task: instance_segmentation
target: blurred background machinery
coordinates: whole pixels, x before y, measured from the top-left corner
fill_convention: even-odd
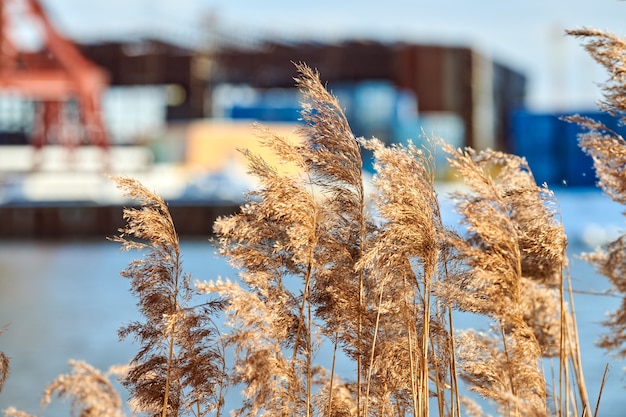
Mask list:
[[[0,115],[2,134],[19,142],[21,136],[28,138],[33,146],[40,148],[49,143],[55,143],[70,147],[88,143],[104,148],[109,147],[109,140],[102,114],[102,96],[108,84],[108,76],[103,70],[85,58],[76,46],[61,35],[50,21],[38,0],[7,0],[0,2],[0,87],[4,100]],[[31,111],[12,112],[10,106],[29,106]]]
[[[537,113],[526,109],[528,82],[525,73],[468,46],[356,38],[333,42],[310,39],[292,40],[222,28],[216,19],[207,19],[198,38],[174,37],[161,30],[74,40],[62,35],[63,27],[45,8],[42,0],[0,0],[0,208],[11,211],[2,221],[0,233],[16,225],[14,234],[38,232],[41,215],[34,214],[24,221],[26,208],[50,212],[52,204],[60,205],[45,228],[60,232],[64,219],[77,219],[73,229],[87,230],[85,225],[95,217],[90,214],[67,214],[67,206],[120,204],[119,194],[102,172],[135,176],[171,203],[211,207],[228,204],[236,208],[245,190],[253,186],[238,148],[247,148],[271,161],[265,149],[259,146],[250,122],[259,121],[292,140],[300,140],[294,132],[299,125],[300,95],[294,86],[295,62],[303,62],[318,70],[332,93],[337,96],[356,136],[376,137],[387,143],[426,143],[429,137],[438,137],[457,147],[492,148],[526,156],[538,182],[554,186],[590,186],[595,183],[591,159],[577,147],[578,127],[561,121],[562,112]],[[435,152],[438,181],[452,178],[444,154]],[[370,155],[364,150],[364,169],[372,171]],[[604,121],[619,131],[624,128],[613,120]],[[599,114],[586,111],[592,118]]]

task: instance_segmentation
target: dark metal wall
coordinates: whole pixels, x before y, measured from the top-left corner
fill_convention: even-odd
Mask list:
[[[95,45],[82,45],[82,50],[86,57],[109,71],[113,85],[177,84],[185,89],[186,95],[183,104],[168,108],[168,120],[190,119],[211,116],[205,97],[213,86],[222,83],[247,84],[258,88],[293,87],[296,74],[293,62],[303,62],[319,71],[323,80],[330,83],[342,81],[389,80],[400,88],[408,89],[416,95],[420,112],[453,112],[463,120],[465,131],[465,145],[472,146],[485,142],[475,136],[486,129],[477,129],[476,106],[493,105],[493,126],[487,127],[494,132],[491,146],[507,151],[510,113],[524,105],[526,86],[526,79],[522,74],[503,65],[489,61],[469,48],[399,43],[385,44],[378,42],[346,42],[338,44],[327,44],[308,42],[288,44],[266,43],[255,49],[224,48],[208,53],[200,53],[153,41],[146,41],[132,44],[111,43]],[[485,70],[491,79],[488,94],[494,95],[484,103],[480,102],[477,81]]]
[[[0,205],[0,238],[4,239],[9,238],[94,238],[103,239],[107,237],[112,237],[119,234],[119,229],[125,225],[123,217],[123,207],[119,205],[98,205],[91,203],[70,202],[72,203],[56,203],[38,204],[32,203]],[[218,217],[232,215],[239,210],[238,204],[186,204],[182,202],[170,202],[169,207],[176,226],[177,233],[181,236],[209,236],[213,234],[213,224]]]
[[[109,73],[111,85],[120,86],[174,84],[183,88],[185,93],[183,102],[174,106],[167,106],[167,120],[183,120],[201,118],[206,116],[208,111],[205,107],[205,96],[209,74],[203,74],[196,70],[197,63],[203,59],[202,55],[196,52],[157,41],[140,41],[129,43],[102,43],[90,45],[81,45],[81,50],[85,57],[105,69]]]
[[[373,42],[347,42],[331,45],[314,43],[286,44],[268,44],[261,50],[223,50],[216,53],[215,60],[217,69],[213,76],[214,83],[242,83],[261,88],[292,86],[295,70],[292,62],[303,62],[320,71],[323,80],[328,82],[370,80],[390,80],[398,87],[410,90],[417,96],[419,112],[453,112],[463,120],[465,131],[465,145],[472,146],[485,142],[476,137],[485,127],[478,130],[476,112],[477,106],[492,106],[494,125],[486,128],[492,130],[493,137],[490,146],[507,150],[510,113],[524,105],[526,86],[526,79],[522,74],[503,65],[489,61],[469,48],[397,43],[392,45]],[[488,94],[494,95],[481,103],[477,89],[481,88],[475,80],[491,76]]]

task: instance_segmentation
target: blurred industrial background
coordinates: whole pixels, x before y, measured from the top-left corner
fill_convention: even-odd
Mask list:
[[[245,162],[236,149],[244,147],[260,152],[250,123],[256,120],[295,140],[299,114],[299,95],[293,86],[294,62],[303,62],[317,69],[342,104],[356,136],[376,136],[387,143],[425,142],[426,136],[438,137],[457,146],[493,148],[526,156],[538,182],[553,186],[592,186],[595,181],[590,159],[577,147],[578,127],[561,120],[562,111],[539,112],[528,110],[526,103],[528,80],[524,72],[468,46],[359,38],[328,43],[314,39],[288,40],[279,36],[250,36],[247,32],[224,29],[208,15],[205,30],[192,40],[169,39],[156,33],[137,34],[123,39],[70,39],[39,0],[5,0],[0,3],[0,236],[110,235],[121,221],[119,194],[103,174],[134,175],[169,201],[175,216],[177,208],[186,215],[177,220],[180,234],[208,234],[214,217],[236,209],[244,190],[252,186],[245,174]],[[437,155],[438,179],[450,178],[443,155]],[[586,109],[585,115],[602,118],[609,126],[622,131],[616,120]],[[363,164],[371,170],[367,153]]]
[[[603,330],[598,324],[620,303],[619,298],[597,296],[609,292],[609,284],[577,255],[618,237],[623,231],[623,206],[613,202],[596,187],[590,159],[577,147],[578,126],[560,120],[564,114],[576,113],[597,118],[620,133],[626,133],[616,120],[595,110],[606,73],[592,61],[577,40],[564,36],[564,30],[582,26],[622,29],[625,3],[612,0],[523,0],[359,1],[316,0],[312,2],[207,0],[0,0],[0,331],[0,350],[11,357],[11,372],[0,398],[0,410],[10,406],[42,416],[38,396],[52,379],[68,370],[67,359],[82,359],[103,370],[114,364],[127,363],[138,351],[131,341],[118,342],[117,328],[137,316],[136,301],[119,274],[137,254],[119,251],[119,244],[104,240],[123,225],[122,207],[128,205],[107,175],[131,175],[167,199],[181,242],[186,271],[196,279],[235,278],[237,274],[207,241],[215,217],[237,211],[244,191],[255,185],[246,173],[246,162],[236,148],[247,148],[263,154],[251,125],[254,120],[295,141],[300,99],[294,88],[295,61],[315,67],[341,102],[356,136],[377,137],[389,143],[422,142],[430,134],[456,146],[490,147],[526,156],[538,182],[554,189],[568,240],[569,271],[574,286],[582,354],[591,399],[602,393],[601,416],[621,417],[624,404],[623,362],[611,360],[593,344]],[[436,153],[443,222],[455,224],[458,219],[446,192],[452,175],[441,151]],[[58,402],[48,415],[68,415],[70,405]],[[367,153],[364,166],[372,174]]]

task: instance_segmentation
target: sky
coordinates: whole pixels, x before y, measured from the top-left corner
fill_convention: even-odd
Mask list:
[[[528,104],[531,109],[579,111],[593,109],[601,95],[597,84],[606,81],[607,73],[589,57],[578,40],[564,34],[565,29],[588,27],[605,30],[623,37],[626,33],[626,2],[617,0],[407,0],[360,1],[346,0],[289,1],[279,0],[109,0],[100,2],[84,0],[40,0],[61,32],[74,39],[94,41],[157,33],[179,39],[198,39],[198,34],[210,26],[245,40],[256,36],[327,41],[362,39],[466,46],[524,73],[528,78]]]

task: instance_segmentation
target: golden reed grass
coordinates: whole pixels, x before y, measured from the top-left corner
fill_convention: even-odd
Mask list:
[[[10,369],[10,361],[8,356],[4,353],[0,351],[0,394],[4,387],[5,382],[8,377]],[[0,336],[4,331],[6,329],[0,329]]]
[[[565,252],[567,243],[556,199],[547,187],[537,185],[524,158],[490,150],[457,149],[440,142],[452,169],[465,181],[453,196],[461,221],[459,231],[443,224],[434,182],[434,166],[430,154],[412,144],[388,146],[376,139],[355,138],[337,99],[325,89],[317,73],[300,63],[296,82],[303,95],[301,142],[296,144],[259,126],[260,141],[285,163],[299,167],[299,175],[284,173],[243,149],[260,187],[246,194],[246,202],[238,213],[218,219],[214,226],[216,248],[240,272],[236,278],[192,282],[183,271],[178,237],[165,201],[132,178],[113,178],[126,195],[140,202],[140,207],[123,210],[127,224],[114,239],[126,250],[140,249],[144,255],[121,273],[129,279],[143,319],[120,328],[120,337],[133,336],[140,344],[139,352],[119,377],[129,391],[133,413],[162,417],[220,415],[228,408],[234,416],[481,416],[485,414],[472,392],[489,402],[503,416],[594,416],[583,376]],[[54,395],[71,398],[73,413],[82,417],[124,415],[123,406],[108,379],[117,369],[104,374],[81,362],[72,362],[72,373],[53,381],[44,394],[44,404]],[[575,118],[591,130],[581,137],[581,146],[592,155],[602,188],[615,200],[626,203],[624,140],[593,121]],[[623,43],[613,35],[583,29],[569,34],[591,39],[586,48],[614,73],[605,90],[604,110],[620,115],[624,112]],[[588,257],[622,294],[626,291],[623,281],[622,238]],[[605,323],[611,331],[599,344],[625,355],[626,308],[622,307]],[[479,315],[490,324],[483,331],[454,329],[453,318],[459,313]],[[367,196],[361,163],[362,147],[374,153],[374,194]],[[0,354],[0,390],[8,372],[8,358]],[[239,404],[224,404],[227,389],[240,391]],[[337,360],[352,365],[352,373],[338,373]],[[5,415],[23,417],[28,414],[10,408]]]
[[[573,116],[568,120],[579,123],[587,131],[579,136],[579,142],[582,149],[592,157],[599,185],[611,199],[621,204],[626,204],[626,141],[619,134],[596,121],[578,116]],[[600,109],[619,118],[622,123],[626,122],[626,41],[611,33],[592,29],[569,30],[569,35],[583,39],[586,49],[594,59],[606,69],[610,76],[603,86],[604,99],[600,103]],[[608,279],[613,289],[622,299],[621,307],[610,314],[604,324],[608,330],[598,343],[600,347],[604,348],[621,358],[626,357],[626,282],[624,278],[626,270],[626,234],[600,248],[595,253],[586,254],[585,258],[596,266],[597,270]]]

